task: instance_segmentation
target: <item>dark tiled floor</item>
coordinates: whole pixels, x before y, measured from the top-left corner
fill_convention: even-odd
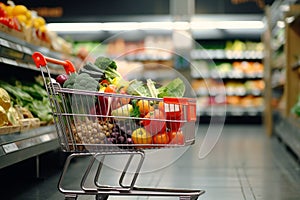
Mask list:
[[[197,141],[194,145],[186,149],[177,149],[158,151],[152,151],[146,152],[146,160],[139,178],[137,181],[138,186],[165,188],[177,188],[202,189],[207,192],[198,199],[209,200],[288,200],[293,200],[300,199],[300,166],[282,144],[278,143],[277,138],[266,138],[262,125],[227,125],[222,129],[222,133],[216,145],[206,157],[199,159],[199,153],[205,134],[206,136],[208,126],[202,125],[198,128]],[[41,179],[34,179],[34,160],[30,160],[8,168],[0,170],[1,188],[1,199],[30,199],[34,200],[59,199],[64,199],[64,197],[57,189],[57,184],[61,169],[61,159],[56,151],[45,155],[40,158],[41,168]],[[116,172],[125,160],[125,156],[112,156],[107,160],[107,164],[104,168],[105,175],[100,179],[112,185],[116,184]],[[66,186],[72,188],[77,187],[78,181],[81,176],[79,172],[87,166],[88,159],[78,159],[72,163],[69,175],[65,182]],[[160,197],[116,197],[112,196],[108,199],[163,199]],[[96,199],[92,196],[81,196],[77,199]],[[178,199],[176,198],[163,198],[166,199]]]

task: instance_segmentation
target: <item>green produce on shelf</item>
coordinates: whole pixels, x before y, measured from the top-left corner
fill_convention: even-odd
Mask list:
[[[22,107],[29,110],[34,116],[38,118],[42,121],[47,123],[52,121],[53,119],[51,110],[48,98],[47,93],[38,83],[28,83],[24,84],[19,81],[16,81],[14,85],[11,84],[3,81],[0,81],[0,86],[6,90],[10,96],[10,97],[12,101],[12,105]],[[16,120],[10,120],[14,122]]]
[[[27,92],[23,91],[20,87],[14,86],[10,84],[3,81],[0,81],[0,86],[6,90],[10,95],[11,98],[13,102],[21,106],[24,106],[33,101],[33,97],[28,94]]]
[[[299,94],[298,100],[294,106],[292,107],[291,112],[297,116],[300,117],[300,96]]]
[[[32,112],[33,115],[38,117],[41,121],[45,122],[49,122],[52,121],[53,118],[51,113],[52,113],[50,108],[48,99],[44,99],[43,101],[35,100],[31,101],[33,102],[27,105],[28,109]]]
[[[232,71],[232,65],[229,63],[223,63],[219,64],[218,66],[216,66],[219,72],[222,73],[228,73]]]

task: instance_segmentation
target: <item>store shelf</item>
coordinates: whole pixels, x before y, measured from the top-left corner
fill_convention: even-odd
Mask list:
[[[244,107],[240,106],[222,105],[213,105],[215,106],[202,107],[198,108],[198,110],[197,112],[199,116],[224,116],[228,117],[233,116],[250,116],[248,117],[255,116],[261,116],[264,109],[264,107],[263,106],[255,107]]]
[[[59,144],[56,131],[54,125],[48,126],[41,126],[37,128],[13,128],[7,127],[7,129],[3,127],[1,128],[0,141],[0,169],[22,161],[59,148]],[[69,60],[76,64],[79,62],[78,58],[67,54],[57,52],[42,46],[37,46],[29,43],[24,40],[20,39],[8,34],[1,32],[0,35],[0,64],[3,71],[2,78],[10,78],[15,76],[19,78],[20,81],[27,81],[31,79],[30,76],[34,76],[40,69],[37,68],[34,63],[32,57],[33,52],[37,51],[42,53],[47,56],[62,60]],[[58,74],[65,73],[63,68],[60,66],[48,64],[52,74]],[[19,75],[18,72],[20,72],[24,75]]]
[[[59,148],[59,144],[55,127],[52,124],[51,126],[47,126],[36,128],[30,130],[24,131],[20,131],[12,133],[0,135],[0,158],[1,160],[0,165],[0,169],[5,167],[46,152]]]
[[[137,53],[139,54],[134,54],[126,55],[125,58],[126,60],[131,61],[135,61],[139,62],[146,61],[165,61],[172,60],[173,58],[173,57],[170,53],[169,55],[157,54],[153,55],[145,53]]]
[[[191,52],[191,58],[195,60],[200,59],[222,59],[239,60],[243,59],[250,60],[250,59],[257,60],[263,59],[264,55],[262,51],[251,50],[239,51],[229,50],[225,50],[219,49],[213,50],[207,49],[209,50],[202,50],[196,49]]]
[[[43,53],[44,55],[62,60],[71,60],[74,64],[78,64],[80,62],[77,58],[70,55],[65,55],[61,53],[55,52],[45,47],[37,46],[30,44],[25,41],[2,32],[0,32],[0,62],[6,64],[27,69],[32,70],[38,70],[34,64],[31,56],[33,52],[37,51]],[[59,74],[64,73],[64,69],[59,66],[49,64],[49,66],[52,74]]]
[[[227,72],[221,72],[217,70],[210,70],[212,71],[202,73],[201,71],[191,73],[192,78],[197,79],[207,78],[222,79],[262,79],[263,77],[263,73],[259,73],[247,74],[242,72],[236,71],[232,71],[234,70]]]
[[[290,150],[299,158],[300,158],[300,120],[296,118],[292,117],[283,117],[281,113],[277,112],[276,115],[277,118],[274,129],[275,133]]]
[[[223,92],[216,92],[212,90],[210,91],[206,90],[208,89],[203,88],[203,89],[196,90],[195,92],[197,96],[216,96],[220,95],[235,96],[243,97],[244,96],[250,96],[248,95],[255,96],[262,96],[263,92],[264,91],[256,90],[251,90],[247,91],[243,90],[227,90]]]
[[[224,49],[196,49],[191,52],[191,57],[193,60],[193,66],[191,70],[192,86],[199,99],[199,103],[200,107],[198,113],[199,117],[216,117],[214,116],[226,117],[226,120],[230,118],[234,121],[238,122],[243,118],[260,118],[264,110],[262,99],[264,87],[264,77],[262,61],[264,57],[264,52],[257,49],[258,47],[258,43],[252,42],[245,42],[235,41],[233,42],[227,41]],[[239,48],[244,50],[228,50],[231,42],[231,48],[239,46]],[[213,44],[208,43],[208,47]]]

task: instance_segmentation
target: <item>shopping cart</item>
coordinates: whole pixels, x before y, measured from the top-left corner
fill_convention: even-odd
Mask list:
[[[147,150],[182,147],[188,146],[194,144],[195,138],[196,106],[195,98],[152,98],[113,93],[103,93],[95,91],[81,90],[64,88],[52,78],[52,75],[48,67],[48,62],[54,64],[63,66],[67,74],[76,73],[74,66],[70,61],[63,61],[47,57],[36,51],[32,56],[36,66],[40,69],[48,95],[53,113],[54,121],[59,140],[62,150],[70,154],[67,158],[60,178],[58,184],[59,191],[65,195],[65,199],[77,199],[79,195],[94,195],[97,200],[108,199],[109,195],[134,196],[146,196],[179,197],[180,200],[196,199],[205,192],[201,190],[177,189],[149,188],[139,187],[135,186],[139,174],[145,158],[145,151]],[[119,178],[118,185],[108,185],[100,182],[101,173],[104,165],[105,158],[112,155],[125,156],[128,158],[122,170]],[[72,160],[76,158],[83,158],[89,158],[89,162],[81,180],[79,189],[66,189],[63,184]],[[131,105],[135,105],[140,102],[139,107],[135,106],[135,110],[143,106],[151,112],[156,114],[147,116],[133,116],[128,114],[128,109],[134,109]],[[94,180],[92,186],[87,186],[86,181],[91,175]],[[128,173],[132,166],[134,166],[134,173]],[[128,178],[129,176],[131,181],[123,181]],[[137,164],[133,164],[134,160]]]

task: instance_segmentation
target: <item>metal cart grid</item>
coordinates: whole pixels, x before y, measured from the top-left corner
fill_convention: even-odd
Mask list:
[[[80,90],[64,88],[53,79],[47,64],[48,62],[63,66],[67,74],[76,73],[74,66],[70,61],[62,61],[47,57],[36,51],[32,56],[36,65],[40,69],[48,95],[60,144],[63,151],[70,153],[67,159],[58,184],[59,191],[65,194],[65,199],[77,199],[78,195],[95,195],[96,200],[107,199],[111,195],[159,196],[173,196],[183,200],[186,199],[196,199],[205,192],[201,190],[173,189],[145,188],[136,187],[135,184],[143,164],[145,157],[145,152],[149,149],[155,149],[174,148],[188,146],[193,144],[195,139],[196,100],[192,98],[174,98],[170,97],[162,98],[156,98],[135,96],[123,94],[109,93],[103,93],[95,91]],[[127,155],[128,159],[120,176],[118,186],[103,185],[98,182],[105,158],[110,155]],[[80,184],[80,190],[75,190],[65,189],[63,185],[64,180],[72,159],[81,157],[90,157],[90,163],[85,171]],[[155,107],[160,109],[163,104],[161,111],[154,116],[146,117],[128,115],[128,110],[129,102],[143,101],[142,106]],[[124,179],[128,174],[128,170],[137,156],[139,159],[132,179],[129,184],[124,184]],[[95,165],[97,169],[94,178],[94,185],[92,188],[85,185],[87,179]],[[166,131],[174,133],[171,141],[166,142],[165,136],[157,133],[162,133]],[[166,113],[170,113],[178,115],[166,117]],[[146,134],[136,134],[146,130]]]

